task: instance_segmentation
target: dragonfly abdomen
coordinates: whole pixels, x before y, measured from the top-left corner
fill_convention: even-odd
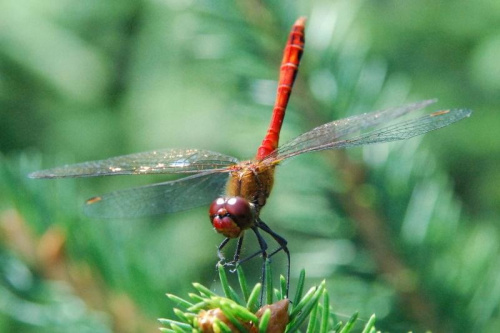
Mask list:
[[[295,79],[297,74],[300,61],[303,52],[305,41],[304,33],[305,25],[305,18],[301,17],[296,21],[289,36],[285,49],[280,69],[280,74],[276,99],[270,124],[266,135],[257,151],[256,159],[261,160],[268,155],[278,147],[279,140],[279,136],[285,113]]]

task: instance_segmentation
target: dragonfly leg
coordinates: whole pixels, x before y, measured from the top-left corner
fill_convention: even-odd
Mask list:
[[[268,259],[267,248],[267,244],[265,240],[260,233],[257,226],[251,227],[254,232],[258,240],[261,250],[255,254],[250,257],[253,257],[259,253],[263,253],[262,254],[263,261],[262,266],[261,284],[262,286],[260,298],[260,304],[263,305],[263,300],[265,281],[266,276],[265,273],[266,262]]]
[[[223,248],[228,244],[231,239],[231,238],[228,237],[224,239],[222,243],[218,246],[218,250],[217,252],[219,259],[218,265],[229,266],[237,266],[240,262],[239,260],[241,253],[243,242],[244,236],[244,232],[238,239],[235,253],[232,261],[228,262],[224,262],[225,258],[222,252]],[[261,253],[261,251],[260,250],[257,254]],[[246,258],[245,261],[247,260]]]
[[[235,253],[233,259],[232,263],[235,265],[239,262],[239,258],[240,258],[243,241],[244,237],[244,233],[242,233],[240,237],[238,239]]]
[[[290,254],[289,250],[287,246],[287,240],[273,231],[267,224],[262,221],[263,220],[258,219],[257,227],[261,229],[267,233],[280,245],[278,249],[274,250],[270,255],[269,253],[269,258],[275,254],[282,250],[284,251],[287,257],[287,283],[285,295],[287,299],[288,297],[289,286],[290,280]]]
[[[249,256],[238,260],[237,263],[239,265],[259,255],[262,255],[263,259],[262,271],[262,275],[261,279],[262,287],[260,298],[260,303],[263,304],[264,287],[265,277],[265,264],[267,259],[268,261],[268,257],[267,250],[268,246],[265,240],[260,233],[256,225],[252,229],[254,232],[256,236],[259,243],[260,248],[261,249]],[[235,260],[236,258],[236,253],[235,255]],[[237,249],[238,251],[238,246]]]
[[[226,266],[230,266],[237,267],[240,263],[239,259],[241,254],[242,247],[244,236],[244,232],[238,239],[236,248],[234,256],[232,261],[224,264]],[[230,272],[234,273],[236,269],[230,269]]]
[[[227,245],[230,240],[230,238],[228,237],[224,239],[218,247],[217,252],[217,253],[219,260],[219,264],[226,265],[222,262],[224,262],[225,258],[223,254],[222,253],[222,249]]]
[[[267,252],[266,253],[268,246],[267,244],[263,237],[261,236],[259,231],[258,231],[257,227],[252,227],[252,229],[256,235],[257,238],[259,243],[260,249],[251,255],[239,260],[237,264],[241,264],[257,256],[262,254],[263,257],[266,258],[268,257]]]

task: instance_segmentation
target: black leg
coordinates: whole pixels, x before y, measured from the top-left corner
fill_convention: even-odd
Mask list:
[[[235,266],[243,263],[259,255],[263,256],[262,275],[261,281],[262,283],[262,288],[260,300],[262,305],[265,283],[265,264],[267,260],[280,251],[286,252],[287,260],[287,278],[285,297],[288,298],[288,295],[290,283],[290,253],[287,244],[287,240],[273,231],[267,224],[258,218],[255,224],[252,228],[259,242],[260,250],[247,257],[240,259],[243,241],[243,233],[238,239],[235,253],[232,261],[228,263],[224,263],[225,258],[222,252],[223,249],[231,239],[226,237],[219,246],[218,249],[219,264],[226,266],[231,264]],[[259,229],[267,233],[279,244],[278,248],[269,254],[267,252],[268,246],[265,240],[260,233]]]
[[[258,231],[257,227],[252,227],[252,229],[256,235],[257,238],[259,243],[260,248],[261,249],[251,255],[239,260],[237,264],[241,264],[257,256],[262,254],[263,256],[267,258],[267,250],[268,246],[266,242],[262,236],[261,236],[259,231]]]
[[[222,250],[227,244],[230,240],[230,238],[228,237],[224,239],[218,247],[217,254],[219,258],[219,263],[223,262],[225,259],[224,255],[222,254]]]
[[[287,257],[287,280],[286,293],[285,297],[288,298],[289,287],[290,279],[290,253],[287,246],[287,240],[282,237],[276,233],[268,226],[262,220],[258,219],[257,223],[258,221],[257,227],[258,227],[270,235],[280,246],[279,248],[272,252],[269,256],[269,258],[273,256],[275,254],[282,250],[284,251]]]
[[[230,270],[230,272],[234,273],[236,270],[237,265],[240,263],[239,260],[243,243],[244,233],[242,233],[240,237],[238,239],[236,248],[234,256],[232,261],[226,264],[226,265],[230,266],[234,266],[235,268]]]
[[[238,262],[240,257],[243,241],[244,237],[244,233],[242,233],[240,237],[238,239],[237,245],[234,257],[233,258],[233,262],[235,266]]]
[[[262,253],[262,256],[265,258],[269,257],[268,256],[266,251],[267,251],[268,246],[266,242],[262,236],[261,235],[257,227],[252,227],[252,229],[256,235],[257,239],[259,243],[260,249],[261,250],[256,253]],[[256,255],[255,253],[252,257]]]
[[[244,233],[238,238],[236,250],[232,261],[227,263],[224,263],[225,258],[223,254],[222,255],[222,250],[228,243],[228,242],[232,239],[228,237],[224,239],[222,243],[219,245],[217,253],[219,258],[220,259],[218,264],[221,264],[225,266],[235,266],[239,264],[239,260],[241,253],[244,235]]]
[[[265,271],[266,261],[268,260],[268,256],[266,251],[267,249],[267,244],[263,237],[261,235],[257,227],[256,226],[251,228],[254,232],[258,240],[261,250],[252,256],[253,257],[259,253],[262,253],[263,262],[262,266],[262,270],[261,281],[262,286],[260,298],[260,303],[262,307],[263,304],[263,299],[265,283],[265,277],[266,279]]]

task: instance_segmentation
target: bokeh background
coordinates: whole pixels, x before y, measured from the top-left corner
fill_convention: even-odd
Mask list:
[[[473,1],[320,1],[145,0],[141,1],[3,0],[0,7],[0,332],[133,332],[156,331],[158,317],[170,316],[173,304],[164,297],[165,292],[186,296],[195,280],[217,289],[216,246],[223,239],[212,231],[205,207],[151,220],[91,220],[81,214],[81,204],[94,194],[172,178],[143,176],[44,181],[27,179],[28,172],[59,165],[169,147],[210,149],[244,159],[253,157],[265,131],[272,107],[282,49],[293,21],[299,16],[307,16],[306,49],[283,129],[283,142],[324,122],[358,113],[429,98],[440,99],[429,111],[463,106],[474,110],[472,117],[447,128],[403,142],[301,156],[278,168],[275,190],[262,214],[263,219],[290,242],[292,257],[292,290],[301,267],[307,269],[307,287],[326,279],[334,312],[341,318],[359,310],[361,321],[376,313],[378,328],[387,331],[470,331],[493,332],[499,331],[500,275],[500,133],[500,2],[484,0]],[[245,264],[250,282],[259,281],[259,261]],[[276,276],[285,269],[284,257],[276,256],[272,264]],[[245,250],[250,252],[255,244],[248,240]]]

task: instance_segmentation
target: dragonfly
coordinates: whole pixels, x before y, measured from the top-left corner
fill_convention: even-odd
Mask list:
[[[324,124],[313,129],[280,146],[279,137],[286,110],[305,44],[305,18],[301,17],[293,25],[285,47],[280,69],[276,100],[267,132],[253,159],[241,162],[236,158],[221,153],[200,149],[165,149],[120,156],[102,160],[79,163],[31,173],[30,178],[92,177],[98,176],[158,174],[183,174],[184,178],[128,189],[120,190],[94,197],[86,201],[84,211],[88,216],[98,218],[133,218],[178,212],[210,203],[209,216],[214,229],[225,237],[216,251],[221,263],[225,260],[222,251],[230,240],[237,239],[235,254],[231,261],[223,264],[236,265],[260,255],[265,261],[282,250],[287,257],[287,291],[290,278],[290,254],[286,239],[276,233],[261,219],[260,214],[273,188],[275,168],[285,160],[309,152],[353,147],[408,139],[446,126],[470,116],[471,109],[455,109],[441,110],[416,118],[390,125],[390,121],[432,104],[436,100],[428,100],[353,116]],[[253,231],[259,243],[259,250],[246,258],[240,259],[244,235],[247,230]],[[261,231],[267,234],[277,242],[277,249],[270,251]],[[265,271],[263,266],[262,280]]]

